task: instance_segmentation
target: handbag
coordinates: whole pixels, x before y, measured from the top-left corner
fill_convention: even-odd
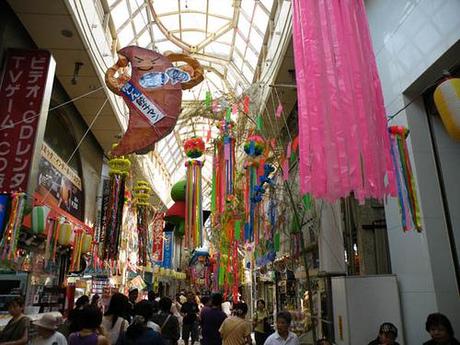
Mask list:
[[[169,313],[167,317],[161,326],[160,331],[160,333],[163,339],[164,345],[174,345],[174,342],[169,338],[168,338],[164,335],[163,334],[163,329],[168,322],[171,317],[171,313],[170,315]]]
[[[269,335],[273,333],[274,333],[274,331],[273,327],[269,321],[269,318],[267,317],[263,319],[263,325],[264,333]]]

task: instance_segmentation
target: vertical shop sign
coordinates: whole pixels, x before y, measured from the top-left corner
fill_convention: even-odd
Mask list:
[[[173,238],[174,240],[174,232],[164,232],[164,247],[163,262],[162,267],[167,268],[171,268],[172,266],[173,247],[174,243]]]
[[[154,262],[159,263],[163,261],[163,253],[164,235],[163,231],[164,225],[164,213],[160,212],[157,212],[154,217],[152,222],[153,244],[152,250],[153,258]]]
[[[37,134],[41,134],[40,141],[44,131],[44,125],[42,119],[46,122],[49,100],[51,92],[47,91],[51,88],[54,73],[55,63],[48,51],[40,50],[26,50],[12,49],[8,51],[0,89],[0,190],[7,192],[21,190],[26,191],[30,174],[34,167],[32,161],[36,152],[35,145]]]

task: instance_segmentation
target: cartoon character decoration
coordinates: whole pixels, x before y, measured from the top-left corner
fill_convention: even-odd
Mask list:
[[[115,65],[108,69],[105,76],[106,83],[110,90],[123,98],[129,110],[129,118],[128,129],[118,144],[111,153],[114,157],[133,153],[144,154],[153,149],[155,143],[170,133],[176,124],[181,108],[182,90],[191,88],[203,81],[203,69],[198,61],[184,54],[173,54],[163,55],[154,51],[134,46],[128,46],[118,51],[118,60]],[[174,67],[172,62],[186,62],[188,64],[182,68]],[[131,68],[131,76],[128,75],[127,71],[129,64]]]
[[[169,223],[173,224],[174,226],[175,235],[179,237],[183,237],[185,230],[185,210],[186,188],[186,180],[181,180],[174,185],[171,190],[171,197],[175,202],[167,211],[164,220]]]

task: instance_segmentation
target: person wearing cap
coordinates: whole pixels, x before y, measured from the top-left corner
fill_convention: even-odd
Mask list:
[[[379,333],[376,339],[370,342],[369,345],[399,345],[399,343],[395,341],[398,335],[398,331],[395,325],[389,322],[385,322],[380,326]]]
[[[39,335],[32,340],[31,345],[67,345],[67,341],[64,335],[57,331],[59,323],[59,319],[52,314],[44,314],[41,318],[33,322],[33,324],[36,328],[38,334]]]

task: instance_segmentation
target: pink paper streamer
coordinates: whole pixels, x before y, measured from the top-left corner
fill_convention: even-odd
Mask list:
[[[281,103],[279,103],[276,110],[275,116],[278,118],[280,118],[283,111],[283,107]]]
[[[234,115],[238,114],[238,104],[233,104],[232,107],[232,114]]]
[[[299,114],[299,135],[300,185],[303,193],[311,193],[314,197],[332,201],[353,194],[361,202],[370,197],[381,199],[387,194],[395,195],[394,175],[392,167],[383,98],[370,38],[363,0],[293,0],[293,32]]]
[[[287,159],[285,159],[282,164],[283,164],[283,179],[284,181],[288,181],[289,177],[289,160]]]

